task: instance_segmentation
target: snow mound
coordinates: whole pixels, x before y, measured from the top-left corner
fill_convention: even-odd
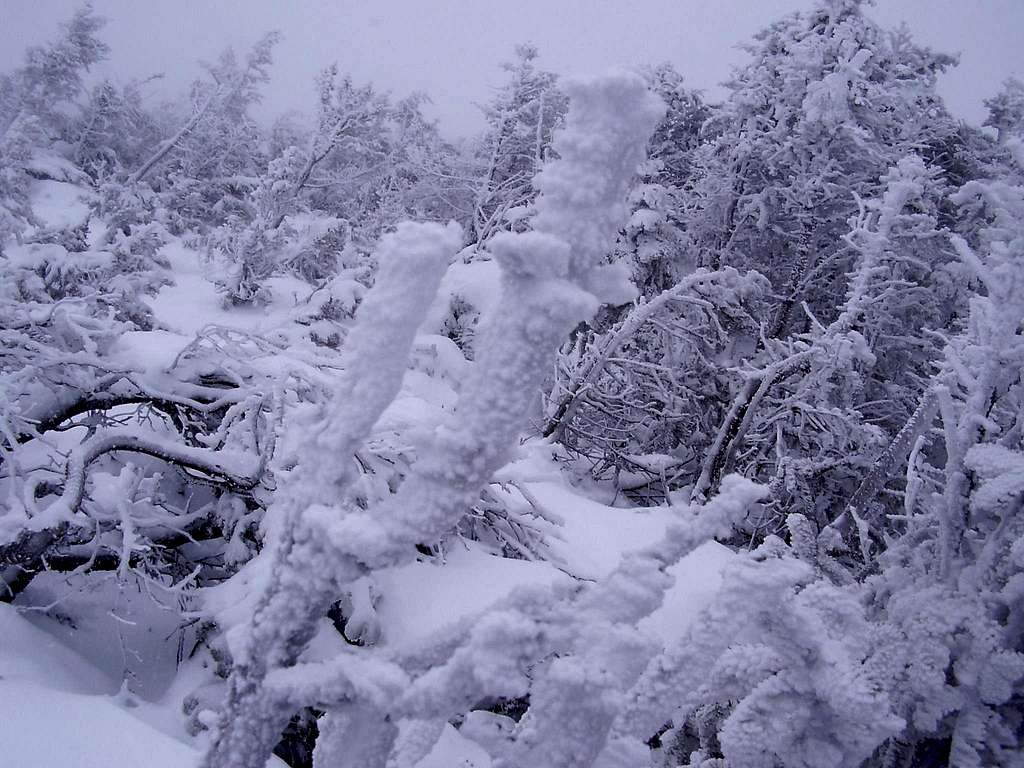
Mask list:
[[[3,724],[3,745],[6,764],[27,768],[53,768],[57,766],[74,766],[78,768],[190,768],[198,764],[199,752],[144,724],[122,709],[110,698],[69,693],[22,682],[0,680],[0,720]]]
[[[589,580],[598,580],[607,576],[617,567],[625,554],[651,546],[662,539],[667,527],[676,518],[668,507],[638,508],[620,508],[608,506],[582,496],[563,482],[546,481],[525,484],[526,488],[543,510],[554,514],[562,523],[548,543],[549,550],[573,576]]]
[[[279,276],[268,279],[266,283],[273,298],[270,304],[265,306],[223,308],[221,295],[212,281],[205,276],[203,263],[199,254],[176,240],[165,245],[160,254],[169,261],[175,284],[164,288],[148,302],[160,324],[181,334],[193,335],[210,325],[218,325],[256,333],[268,333],[289,322],[295,306],[310,297],[313,288],[299,279],[287,276]]]
[[[455,544],[443,563],[417,562],[383,570],[375,575],[376,588],[382,596],[377,607],[385,642],[393,646],[413,646],[427,640],[435,634],[474,617],[519,590],[531,587],[549,587],[566,577],[550,564],[503,558],[489,554],[471,541],[464,546]]]
[[[489,260],[467,262],[455,262],[446,271],[435,299],[421,326],[421,331],[425,333],[436,333],[442,331],[445,321],[449,316],[452,303],[455,299],[461,299],[472,307],[483,319],[494,313],[501,295],[500,268],[496,261]]]
[[[73,766],[79,768],[193,768],[199,763],[200,751],[144,723],[132,713],[135,704],[131,697],[113,696],[118,690],[118,683],[46,632],[32,624],[10,605],[0,604],[0,718],[3,746],[3,763],[21,768],[53,768],[57,766]],[[275,759],[271,765],[282,765]]]
[[[118,683],[46,632],[38,628],[20,615],[17,609],[7,604],[0,603],[0,684],[38,685],[60,691],[82,694],[113,693],[118,690]],[[7,724],[7,719],[0,715],[0,722]]]
[[[30,196],[30,205],[35,216],[45,225],[56,229],[75,228],[82,224],[89,218],[91,210],[90,201],[92,194],[86,189],[75,184],[47,179],[36,181],[31,185]]]

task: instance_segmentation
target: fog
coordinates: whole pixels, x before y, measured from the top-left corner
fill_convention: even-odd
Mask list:
[[[113,51],[98,73],[124,80],[162,72],[167,76],[150,92],[153,99],[178,95],[199,71],[197,61],[213,59],[226,44],[242,49],[273,28],[284,33],[261,115],[264,119],[288,109],[306,110],[312,102],[312,78],[317,70],[334,61],[360,81],[370,81],[399,97],[418,90],[430,95],[443,130],[450,135],[470,134],[483,124],[476,106],[502,82],[501,62],[510,58],[515,43],[532,42],[540,48],[542,66],[564,74],[602,71],[611,66],[671,61],[690,83],[714,99],[733,65],[743,59],[737,45],[783,13],[808,6],[801,0],[521,0],[501,4],[487,0],[449,0],[445,2],[297,0],[285,3],[262,0],[181,0],[155,3],[132,0],[95,0],[94,7],[110,21],[103,34]],[[1024,27],[1024,1],[1005,0],[878,0],[872,14],[886,26],[906,21],[917,40],[941,51],[962,54],[959,68],[943,77],[940,90],[953,112],[973,123],[983,118],[982,102],[1007,76],[1024,74],[1024,49],[1018,44]],[[79,3],[68,0],[38,1],[0,0],[0,71],[16,65],[26,45],[45,41]]]

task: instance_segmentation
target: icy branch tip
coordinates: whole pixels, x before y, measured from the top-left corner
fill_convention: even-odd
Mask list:
[[[445,225],[433,222],[422,223],[405,221],[398,224],[395,231],[384,235],[377,246],[376,254],[381,265],[400,263],[410,267],[409,262],[433,262],[442,259],[446,262],[449,257],[459,251],[462,245],[463,235],[461,226],[453,221]]]
[[[617,69],[601,75],[572,77],[566,81],[565,89],[570,99],[571,107],[569,121],[575,125],[583,125],[610,120],[624,127],[628,126],[635,141],[644,143],[653,131],[658,121],[665,116],[666,104],[649,89],[647,83],[639,74],[626,70]]]

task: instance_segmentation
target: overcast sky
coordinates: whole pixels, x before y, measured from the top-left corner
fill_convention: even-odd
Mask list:
[[[102,34],[113,50],[101,72],[121,80],[166,72],[165,88],[177,95],[198,72],[197,59],[213,59],[227,43],[243,50],[267,30],[278,29],[286,36],[276,53],[273,82],[269,85],[262,117],[288,109],[307,110],[313,102],[312,77],[316,71],[334,60],[359,81],[370,81],[400,97],[416,89],[428,93],[446,134],[467,134],[482,126],[475,104],[485,100],[503,80],[500,63],[510,57],[514,43],[528,41],[539,46],[542,66],[566,74],[602,71],[610,66],[672,61],[690,84],[717,97],[720,83],[744,56],[735,46],[781,14],[811,6],[811,0],[404,0],[93,0],[94,7],[110,21]],[[869,13],[888,26],[906,20],[918,41],[942,51],[962,54],[959,68],[944,78],[940,89],[954,113],[977,123],[985,116],[981,102],[1010,74],[1024,79],[1024,0],[878,0]],[[80,3],[73,0],[0,0],[0,71],[16,66],[26,45],[45,41]]]

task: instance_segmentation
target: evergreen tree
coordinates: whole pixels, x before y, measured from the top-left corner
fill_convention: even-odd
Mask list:
[[[50,147],[53,142],[64,137],[72,123],[66,107],[83,89],[83,77],[90,68],[106,57],[109,48],[96,35],[105,22],[87,6],[77,12],[62,27],[60,36],[49,44],[31,47],[25,52],[22,66],[8,74],[0,74],[0,253],[5,239],[12,235],[20,236],[26,225],[34,221],[28,198],[29,172],[34,153]]]
[[[538,55],[537,49],[530,45],[518,45],[515,50],[516,60],[503,66],[511,79],[483,109],[487,127],[477,153],[480,166],[480,179],[475,196],[473,217],[469,237],[471,242],[484,243],[496,232],[516,227],[515,221],[523,215],[523,209],[536,195],[531,181],[548,155],[553,131],[562,121],[567,108],[566,96],[559,90],[555,74],[537,68],[534,62]]]

